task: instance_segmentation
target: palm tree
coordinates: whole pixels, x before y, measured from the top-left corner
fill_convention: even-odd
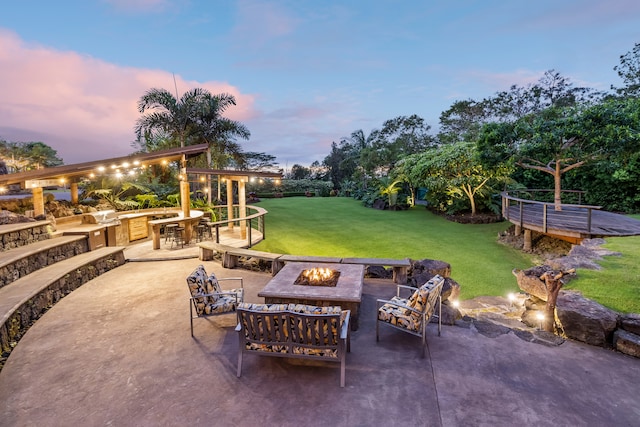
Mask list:
[[[197,129],[197,119],[207,98],[211,96],[209,92],[199,87],[186,92],[178,101],[168,90],[152,88],[142,96],[138,103],[138,111],[144,115],[136,122],[135,130],[139,143],[143,138],[148,142],[167,136],[171,141],[171,145],[183,147],[188,144],[190,138]]]
[[[205,98],[200,106],[200,110],[197,118],[198,138],[209,145],[209,149],[207,155],[207,162],[210,167],[212,150],[221,153],[229,154],[232,157],[237,157],[241,150],[239,150],[239,145],[234,142],[237,137],[244,139],[250,138],[250,131],[241,123],[221,116],[231,106],[236,106],[235,98],[229,94],[219,94],[217,95],[210,95]],[[214,165],[219,168],[222,165]]]
[[[224,167],[230,158],[240,162],[242,158],[242,151],[240,147],[235,141],[236,137],[248,139],[250,135],[249,130],[239,122],[222,117],[223,113],[231,106],[236,106],[235,98],[229,94],[212,95],[209,91],[197,87],[187,92],[178,100],[167,90],[153,88],[143,95],[138,103],[139,112],[145,114],[137,121],[135,129],[137,135],[138,143],[149,151],[177,146],[183,147],[187,145],[204,142],[208,144],[206,167],[212,167],[212,151],[216,158],[215,167]]]

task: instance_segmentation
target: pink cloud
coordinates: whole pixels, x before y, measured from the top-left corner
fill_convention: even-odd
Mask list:
[[[129,154],[132,150],[131,143],[135,137],[133,130],[136,121],[140,116],[136,107],[138,99],[149,89],[155,87],[174,91],[174,81],[171,73],[163,71],[122,67],[73,52],[62,52],[40,46],[28,45],[12,33],[0,30],[0,138],[12,141],[28,141],[39,140],[53,147],[67,164]],[[228,93],[236,97],[237,107],[227,110],[226,117],[243,122],[257,116],[254,96],[241,93],[239,89],[226,82],[205,82],[187,81],[176,75],[176,84],[180,93],[195,87],[201,87],[213,93]]]

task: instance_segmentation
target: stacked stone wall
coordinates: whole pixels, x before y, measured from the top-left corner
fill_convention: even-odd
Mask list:
[[[34,253],[16,261],[16,262],[0,267],[0,288],[9,284],[29,274],[47,266],[52,265],[58,262],[86,252],[88,251],[88,243],[86,238],[81,240],[49,248],[40,252]]]
[[[27,245],[40,241],[48,239],[51,237],[49,230],[50,225],[49,222],[31,226],[28,228],[0,233],[0,252]]]
[[[4,324],[0,325],[0,349],[2,353],[0,360],[0,371],[12,349],[16,346],[19,340],[26,332],[44,313],[61,299],[84,284],[100,275],[125,263],[124,252],[120,252],[95,260],[73,271],[54,281],[47,287],[27,301],[6,320]]]

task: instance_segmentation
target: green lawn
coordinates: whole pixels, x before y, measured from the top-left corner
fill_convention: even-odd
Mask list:
[[[266,220],[266,240],[255,246],[256,250],[291,254],[348,257],[373,257],[425,259],[434,259],[446,261],[452,265],[452,277],[461,284],[462,298],[467,299],[482,295],[505,295],[518,290],[515,278],[511,272],[513,268],[527,268],[532,265],[530,256],[496,242],[498,233],[508,227],[507,223],[480,225],[464,225],[450,222],[430,213],[421,206],[405,211],[382,211],[363,207],[360,202],[349,198],[285,198],[264,200],[259,205],[269,211]]]
[[[360,202],[349,198],[314,198],[265,199],[259,205],[270,212],[266,217],[266,239],[253,248],[259,250],[290,254],[347,257],[381,257],[444,260],[452,265],[452,279],[460,283],[463,300],[483,295],[505,295],[518,290],[517,283],[511,271],[515,268],[524,269],[533,266],[533,257],[497,242],[497,234],[509,227],[509,223],[478,225],[466,225],[454,223],[432,214],[423,207],[416,207],[407,211],[382,211],[363,207]],[[607,248],[624,253],[622,257],[608,257],[600,263],[604,269],[600,271],[578,270],[578,279],[574,279],[567,288],[579,289],[588,297],[620,312],[640,312],[640,237],[608,239]]]

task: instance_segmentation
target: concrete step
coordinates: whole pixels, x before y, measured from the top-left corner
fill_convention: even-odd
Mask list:
[[[68,274],[74,272],[103,258],[115,255],[124,251],[124,247],[105,247],[89,252],[83,253],[38,270],[28,275],[23,277],[0,289],[0,327],[2,327],[12,315],[31,299],[35,297],[48,287]],[[124,255],[122,255],[122,263],[124,262]]]

